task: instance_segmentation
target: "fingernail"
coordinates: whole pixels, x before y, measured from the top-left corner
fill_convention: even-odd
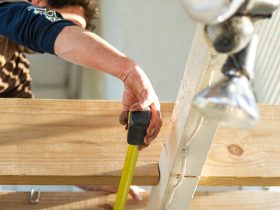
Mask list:
[[[147,137],[144,138],[144,142],[147,146],[149,143],[149,138]]]
[[[150,130],[150,133],[148,130],[148,135],[151,136],[154,134],[155,130],[155,128],[154,128]]]

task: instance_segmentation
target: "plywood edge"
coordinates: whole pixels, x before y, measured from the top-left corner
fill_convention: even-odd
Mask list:
[[[9,175],[5,176],[0,176],[0,183],[4,185],[118,185],[120,180],[120,176],[42,176],[26,175],[12,176]],[[158,184],[159,178],[159,172],[157,175],[145,176],[141,176],[135,175],[132,182],[133,185],[148,186],[154,186]],[[156,164],[154,168],[159,168]]]

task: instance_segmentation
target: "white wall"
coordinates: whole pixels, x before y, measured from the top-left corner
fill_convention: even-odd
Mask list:
[[[161,100],[168,101],[174,101],[176,97],[186,61],[194,30],[194,24],[187,16],[183,8],[181,1],[167,0],[140,0],[99,0],[99,6],[101,10],[100,23],[100,35],[106,40],[133,59],[145,70]],[[121,99],[123,87],[121,82],[110,76],[97,73],[85,72],[84,75],[82,91],[82,98],[92,98]],[[94,77],[98,77],[97,85]],[[102,87],[101,80],[104,82]]]
[[[47,54],[34,54],[28,55],[28,59],[29,59],[31,63],[30,68],[32,79],[32,90],[36,98],[77,98],[79,93],[79,89],[81,77],[79,69],[83,68],[63,60],[56,56]]]
[[[260,103],[280,104],[280,50],[280,29],[279,25],[280,19],[280,9],[274,13],[272,18],[265,21],[258,22],[256,29],[257,34],[259,34],[260,38],[259,46],[257,55],[257,59],[255,71],[255,78],[254,87],[256,92],[257,98]]]

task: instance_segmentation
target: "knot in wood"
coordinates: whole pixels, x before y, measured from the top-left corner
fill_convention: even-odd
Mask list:
[[[244,155],[243,154],[244,152],[243,147],[242,149],[239,145],[233,144],[232,144],[228,146],[228,151],[232,154],[238,156]]]

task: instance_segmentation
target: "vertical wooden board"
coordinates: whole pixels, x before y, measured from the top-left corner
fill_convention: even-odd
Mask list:
[[[163,149],[160,160],[160,167],[161,179],[159,185],[153,189],[148,205],[148,210],[158,210],[165,209],[166,204],[172,192],[173,186],[176,185],[179,175],[181,172],[181,155],[183,146],[190,140],[189,135],[194,128],[193,123],[195,124],[199,122],[199,118],[192,110],[192,101],[199,88],[208,84],[211,76],[211,57],[206,43],[203,36],[202,27],[197,27],[189,57],[187,63],[185,71],[175,105],[164,149]],[[188,162],[200,162],[196,165],[189,166],[185,175],[192,176],[199,176],[205,161],[217,127],[216,122],[210,126],[209,136],[202,137],[201,139],[205,138],[205,146],[203,150],[195,146],[189,148]],[[182,191],[188,196],[184,199],[181,197],[174,197],[174,205],[170,207],[170,210],[180,206],[188,206],[191,197],[194,192],[199,178],[194,178],[197,180],[196,185],[190,182],[183,185],[189,187]],[[204,122],[201,130],[205,129],[207,125],[210,122]],[[178,190],[180,191],[182,186],[180,186]]]

